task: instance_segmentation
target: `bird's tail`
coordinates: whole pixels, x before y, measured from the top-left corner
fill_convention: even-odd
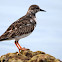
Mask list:
[[[3,41],[7,39],[8,38],[3,38],[3,36],[0,36],[0,41]]]
[[[0,37],[0,42],[1,40],[1,35]]]
[[[1,36],[0,37],[0,41],[2,41],[3,40]]]

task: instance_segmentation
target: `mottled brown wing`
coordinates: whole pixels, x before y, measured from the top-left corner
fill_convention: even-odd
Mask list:
[[[27,34],[33,31],[34,29],[34,23],[36,22],[30,22],[30,19],[26,20],[28,19],[20,21],[18,21],[14,22],[6,31],[0,38],[1,42],[2,40],[6,40],[14,38],[17,36],[20,36],[24,34]]]
[[[22,36],[20,35],[31,33],[34,29],[34,24],[35,26],[34,22],[30,22],[30,19],[25,19],[27,20],[24,20],[14,25],[15,27],[14,33],[9,37],[12,37],[13,38],[17,36]]]

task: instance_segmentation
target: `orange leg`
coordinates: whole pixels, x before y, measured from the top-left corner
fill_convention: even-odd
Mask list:
[[[21,47],[19,43],[18,44],[18,40],[17,43],[15,40],[15,44],[19,50],[20,53],[20,50],[28,50],[26,49]]]

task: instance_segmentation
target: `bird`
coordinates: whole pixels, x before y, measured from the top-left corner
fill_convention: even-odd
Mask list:
[[[14,42],[17,47],[20,53],[21,50],[25,50],[27,49],[23,47],[23,49],[18,42],[19,40],[30,35],[34,30],[36,26],[37,22],[36,24],[36,13],[40,11],[47,12],[45,10],[41,9],[40,8],[38,5],[31,5],[28,9],[27,13],[25,13],[27,14],[23,16],[11,24],[8,28],[0,37],[0,41],[10,40],[14,40],[12,39],[16,40]]]

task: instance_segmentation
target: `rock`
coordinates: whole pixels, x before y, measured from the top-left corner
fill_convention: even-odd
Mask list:
[[[39,51],[33,52],[28,49],[28,50],[23,51],[23,49],[19,54],[18,52],[14,53],[9,53],[0,57],[0,62],[62,62],[62,61],[61,61],[58,59],[57,59],[54,57],[41,51]]]

